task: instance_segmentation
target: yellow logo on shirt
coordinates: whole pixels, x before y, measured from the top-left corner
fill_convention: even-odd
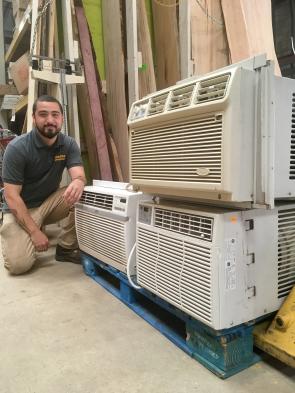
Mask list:
[[[54,161],[64,161],[66,159],[66,155],[62,154],[54,156]]]

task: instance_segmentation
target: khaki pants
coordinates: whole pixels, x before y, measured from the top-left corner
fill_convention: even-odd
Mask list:
[[[9,213],[5,213],[0,233],[1,233],[2,250],[4,261],[4,266],[8,269],[11,274],[21,274],[27,272],[33,265],[36,260],[36,251],[29,235],[17,222],[13,214]],[[69,207],[62,197],[65,187],[55,192],[44,201],[40,207],[29,209],[31,216],[39,227],[57,222],[65,218],[62,227],[62,231],[58,241],[61,246],[68,249],[78,248],[75,228],[74,209]]]

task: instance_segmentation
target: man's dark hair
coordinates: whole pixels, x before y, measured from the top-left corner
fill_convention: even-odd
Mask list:
[[[51,96],[47,95],[43,95],[39,97],[35,100],[35,101],[33,105],[32,111],[34,115],[35,114],[37,107],[38,102],[54,102],[58,104],[61,112],[63,115],[63,109],[61,103],[55,98]]]

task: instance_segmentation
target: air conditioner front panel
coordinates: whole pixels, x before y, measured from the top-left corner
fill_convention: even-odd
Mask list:
[[[131,148],[131,164],[132,182],[142,179],[151,180],[157,182],[166,181],[177,182],[208,183],[220,185],[222,164],[221,158],[222,148],[222,115],[214,115],[197,118],[190,122],[182,121],[169,123],[161,127],[148,128],[132,131]]]
[[[137,278],[139,284],[191,315],[209,324],[212,323],[212,292],[211,262],[210,247],[197,246],[179,239],[177,239],[177,235],[168,235],[159,229],[152,231],[139,224],[137,235]]]
[[[76,208],[76,220],[77,236],[80,249],[106,263],[114,264],[121,270],[125,270],[128,255],[126,239],[130,237],[127,222],[111,219],[100,215],[95,212],[91,212],[87,210]],[[135,232],[134,234],[134,242],[135,240]]]

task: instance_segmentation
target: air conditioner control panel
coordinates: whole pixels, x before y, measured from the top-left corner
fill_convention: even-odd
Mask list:
[[[115,196],[113,200],[113,210],[122,212],[126,212],[127,206],[127,199],[128,198],[124,197]]]

